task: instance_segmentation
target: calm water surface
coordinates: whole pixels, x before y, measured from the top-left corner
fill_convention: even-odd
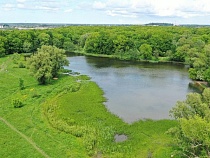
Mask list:
[[[166,64],[136,63],[135,62],[121,61],[112,59],[104,58],[100,58],[81,56],[71,56],[67,58],[70,60],[70,66],[67,68],[79,73],[89,75],[103,90],[107,99],[106,106],[111,112],[115,114],[121,118],[126,122],[130,123],[138,120],[147,118],[154,119],[164,119],[169,118],[169,110],[175,105],[176,101],[185,99],[187,93],[193,91],[192,89],[189,89],[188,85],[191,80],[188,77],[187,69],[184,65]]]

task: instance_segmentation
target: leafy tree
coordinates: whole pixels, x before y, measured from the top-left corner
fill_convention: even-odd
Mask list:
[[[29,62],[29,67],[32,72],[39,83],[40,84],[46,84],[49,80],[58,75],[58,71],[65,65],[68,65],[68,59],[67,61],[65,54],[64,56],[65,51],[54,46],[47,46],[43,45],[39,50],[38,48],[38,52],[31,57],[28,62]]]
[[[85,43],[87,39],[90,35],[91,34],[87,33],[83,35],[82,35],[79,40],[79,44],[83,49],[85,45]]]
[[[65,41],[63,44],[63,49],[64,49],[69,52],[74,52],[76,49],[76,47],[73,43],[73,41],[72,43],[69,39],[69,41]]]
[[[124,34],[119,34],[115,36],[113,40],[114,48],[115,51],[114,52],[118,54],[120,51],[122,55],[129,51],[129,50],[133,48],[134,43],[127,37],[125,36],[125,32]]]
[[[89,36],[88,37],[86,40],[85,44],[84,49],[87,53],[94,53],[98,54],[98,53],[97,49],[98,45],[99,40],[98,42],[99,34],[100,33],[96,32],[94,33],[93,33]]]
[[[184,62],[188,52],[190,48],[190,45],[189,44],[185,44],[181,46],[178,46],[175,53],[173,57],[173,60],[176,61]]]
[[[140,51],[140,53],[143,59],[149,60],[152,59],[152,47],[148,44],[145,44],[141,45],[139,49]]]
[[[62,34],[57,33],[53,33],[53,39],[52,40],[53,46],[55,46],[59,48],[63,48],[63,46],[64,38]]]
[[[177,146],[176,150],[176,154],[182,157],[210,157],[210,89],[208,88],[204,90],[202,94],[195,93],[191,93],[187,95],[187,99],[184,101],[179,101],[176,105],[170,112],[173,117],[178,120],[178,126],[170,129],[168,132],[172,135],[174,139]]]
[[[6,39],[4,37],[0,36],[0,57],[6,56],[5,55],[6,52],[5,47],[5,43]]]
[[[28,61],[30,65],[29,66],[30,69],[34,76],[37,80],[39,83],[40,84],[46,84],[48,80],[49,81],[52,77],[52,61],[50,59],[50,55],[49,53],[45,53],[41,51],[39,51],[31,57]]]
[[[32,44],[30,42],[26,41],[23,43],[23,49],[24,53],[31,53],[32,49]]]
[[[13,53],[15,54],[12,56],[12,59],[14,64],[18,64],[19,60],[20,62],[21,55],[17,53]]]
[[[12,39],[11,40],[9,43],[9,48],[11,53],[23,53],[21,52],[22,50],[22,43],[20,39],[16,37]]]
[[[210,72],[209,68],[210,64],[210,45],[208,44],[209,45],[205,45],[202,52],[195,52],[188,56],[188,60],[190,64],[191,67],[189,71],[190,78],[197,80],[203,80],[209,82],[210,82]],[[191,50],[190,52],[192,52]]]
[[[40,33],[38,36],[38,41],[40,46],[45,45],[49,45],[50,41],[50,35],[47,35],[49,34],[42,32],[44,33]]]
[[[40,51],[41,51],[45,53],[49,53],[50,54],[50,58],[52,63],[51,67],[52,65],[52,75],[53,77],[57,77],[59,70],[63,68],[63,66],[69,65],[69,61],[66,59],[65,50],[57,48],[58,47],[52,46],[43,46],[39,49],[37,50]]]

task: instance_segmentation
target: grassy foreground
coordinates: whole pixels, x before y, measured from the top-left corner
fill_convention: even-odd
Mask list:
[[[14,64],[11,55],[4,58],[0,58],[0,117],[6,120],[12,125],[28,139],[32,142],[50,157],[61,158],[69,157],[76,158],[94,157],[115,158],[134,157],[141,158],[150,157],[161,158],[170,157],[172,149],[170,136],[164,133],[171,127],[175,126],[177,122],[170,120],[165,120],[155,121],[149,120],[136,122],[130,125],[125,123],[116,116],[110,113],[102,103],[106,100],[103,96],[103,91],[93,82],[86,76],[77,76],[61,75],[58,80],[54,80],[49,84],[45,86],[40,86],[30,74],[27,68],[18,68],[18,64]],[[32,157],[46,157],[39,152],[22,136],[13,130],[2,121],[0,119],[0,157]],[[115,134],[124,134],[128,136],[128,140],[123,142],[115,143],[114,138]],[[23,103],[23,107],[19,108],[15,108],[12,104],[12,100],[18,100]],[[19,84],[19,78],[23,78],[25,89],[20,91]]]

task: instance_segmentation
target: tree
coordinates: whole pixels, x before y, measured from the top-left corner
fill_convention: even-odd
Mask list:
[[[50,39],[50,35],[49,35],[46,33],[40,33],[38,36],[38,41],[40,46],[45,45],[49,45]]]
[[[69,65],[69,61],[66,59],[65,50],[57,48],[58,47],[52,46],[42,46],[41,49],[38,50],[41,51],[45,53],[49,53],[50,54],[50,58],[52,63],[51,67],[52,65],[52,76],[54,77],[58,77],[58,73],[61,68],[63,68],[63,66],[65,66]]]
[[[6,39],[4,37],[0,36],[0,57],[6,56],[5,55],[6,52],[5,47],[5,43]]]
[[[97,50],[98,46],[98,42],[99,43],[98,39],[99,37],[99,33],[97,32],[92,33],[89,37],[88,35],[88,38],[86,40],[84,48],[85,52],[89,53],[93,53],[98,54],[98,48]]]
[[[46,84],[49,80],[58,75],[58,71],[65,65],[68,65],[68,59],[67,61],[65,54],[64,56],[65,51],[54,46],[47,46],[43,45],[40,49],[38,49],[37,53],[32,56],[28,61],[29,63],[29,67],[31,71],[32,72],[39,83],[40,84]]]
[[[24,53],[31,53],[32,49],[32,44],[30,42],[26,41],[23,43],[23,49]]]
[[[186,100],[181,102],[179,101],[176,105],[170,112],[173,117],[178,120],[178,126],[170,129],[168,132],[172,135],[175,141],[177,146],[176,150],[176,154],[179,154],[179,156],[184,157],[210,157],[210,89],[208,88],[204,90],[202,94],[195,93],[191,93],[187,95],[187,99]]]
[[[72,43],[69,39],[69,41],[65,41],[63,44],[63,49],[64,49],[69,52],[74,52],[76,49],[76,47],[73,43],[73,41]]]
[[[191,67],[189,71],[190,77],[191,78],[197,80],[202,80],[206,81],[210,83],[210,71],[209,67],[210,65],[210,44],[204,46],[203,52],[195,53],[191,53],[191,56],[189,56],[188,60],[190,64]]]
[[[55,32],[54,34],[53,32],[53,39],[52,40],[53,46],[55,46],[59,48],[63,48],[64,39],[63,35]]]
[[[140,53],[143,59],[149,60],[152,59],[152,47],[148,44],[142,44],[139,49],[140,51]]]

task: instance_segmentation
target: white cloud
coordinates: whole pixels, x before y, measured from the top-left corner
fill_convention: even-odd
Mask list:
[[[25,5],[21,3],[19,4],[17,4],[17,8],[23,9],[24,7],[25,9]]]
[[[27,1],[26,0],[15,0],[19,3],[23,3]]]
[[[131,13],[128,11],[124,9],[118,8],[117,9],[109,10],[106,11],[106,14],[112,16],[120,16],[125,17],[136,18],[137,16],[137,14],[135,13]]]
[[[93,9],[97,9],[103,11],[108,15],[113,16],[132,17],[134,18],[141,17],[141,15],[155,16],[162,17],[175,17],[188,18],[198,16],[203,16],[210,15],[210,4],[209,0],[156,0],[108,0],[103,2],[99,0],[93,2],[92,7]]]
[[[63,6],[63,2],[59,2],[58,0],[29,0],[31,1],[23,0],[15,0],[17,1],[16,8],[20,9],[35,10],[50,11],[54,12],[60,10],[64,10]]]
[[[72,9],[68,9],[64,11],[65,13],[69,13],[73,11]]]
[[[3,7],[2,8],[7,11],[13,10],[15,8],[14,4],[8,4],[10,3],[3,5]]]
[[[93,6],[94,9],[102,9],[106,8],[106,4],[101,2],[94,1]]]
[[[56,7],[44,6],[35,6],[34,10],[35,9],[39,10],[52,11],[56,11],[60,9]]]

